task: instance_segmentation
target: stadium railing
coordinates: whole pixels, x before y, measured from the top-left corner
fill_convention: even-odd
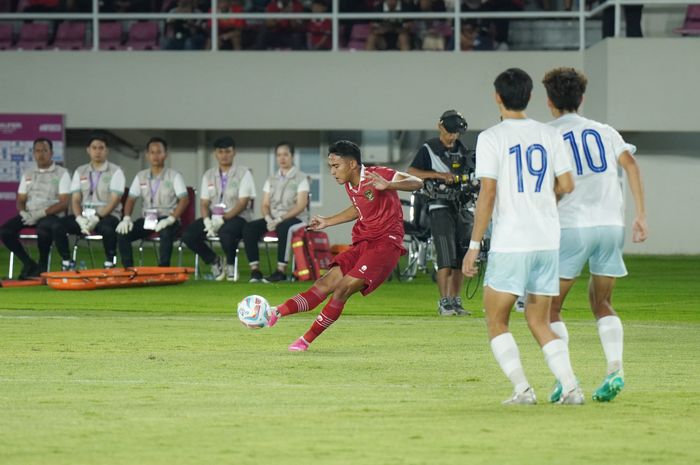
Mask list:
[[[86,20],[91,22],[92,40],[91,50],[96,51],[100,50],[99,21],[146,20],[161,20],[190,19],[211,20],[211,51],[216,51],[218,47],[218,20],[227,19],[266,20],[270,19],[274,20],[295,19],[299,20],[328,19],[332,20],[332,51],[340,51],[339,32],[340,21],[352,20],[357,21],[408,19],[419,20],[437,19],[453,20],[454,32],[461,31],[461,21],[479,19],[523,19],[527,20],[546,19],[566,19],[578,21],[578,49],[582,51],[586,49],[586,21],[598,16],[605,9],[614,7],[615,13],[614,37],[620,37],[622,7],[626,5],[648,5],[679,6],[696,4],[699,0],[610,0],[589,10],[585,9],[585,1],[579,1],[579,7],[577,11],[550,12],[546,11],[480,12],[462,12],[460,1],[455,2],[455,11],[429,13],[413,12],[381,13],[377,12],[363,13],[344,13],[339,11],[339,0],[333,0],[331,11],[327,13],[222,13],[217,11],[218,1],[212,0],[211,12],[205,13],[99,13],[99,0],[92,0],[92,13],[0,13],[0,21],[35,20]],[[460,52],[460,40],[454,40],[453,52]]]

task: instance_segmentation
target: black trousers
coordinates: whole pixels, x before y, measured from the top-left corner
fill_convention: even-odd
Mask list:
[[[625,20],[626,32],[626,37],[642,37],[641,21],[643,5],[630,5],[628,6],[623,6],[622,8]],[[602,27],[603,37],[614,37],[614,8],[611,6],[604,10],[603,13]]]
[[[132,243],[133,241],[146,238],[151,235],[154,231],[144,229],[144,218],[140,218],[133,223],[133,228],[127,235],[118,234],[117,241],[123,267],[133,267],[133,258]],[[179,226],[179,221],[160,231],[158,234],[160,240],[159,249],[159,266],[167,267],[170,266],[171,257],[173,246]],[[162,217],[159,220],[166,218]]]
[[[94,230],[94,233],[103,237],[102,241],[107,261],[112,261],[116,254],[117,242],[117,237],[116,228],[119,222],[117,218],[111,215],[107,215],[98,222]],[[79,224],[75,221],[75,216],[71,215],[62,219],[62,225],[67,234],[82,235]],[[65,252],[66,256],[69,256],[69,246],[67,236],[63,239],[55,238],[56,247],[63,258]]]
[[[249,262],[255,262],[259,261],[259,250],[258,243],[263,236],[267,231],[266,220],[263,218],[249,222],[243,230],[243,238],[246,252]],[[292,225],[302,222],[297,217],[285,220],[278,224],[275,230],[278,236],[277,253],[277,263],[286,263],[285,256],[287,239],[289,230]]]
[[[38,221],[36,225],[37,243],[39,251],[39,267],[41,271],[46,271],[48,267],[48,259],[52,242],[57,242],[64,238],[67,242],[66,234],[61,222],[61,218],[55,215],[48,215]],[[21,216],[17,215],[9,220],[0,227],[0,238],[7,248],[14,253],[24,266],[29,266],[35,263],[33,259],[29,256],[21,243],[19,239],[19,234],[22,229],[26,227],[22,222]],[[64,259],[69,259],[69,255]]]
[[[472,231],[474,219],[471,213],[465,209],[458,209],[454,205],[446,208],[433,209],[430,213],[431,231],[436,252],[437,258],[438,269],[445,268],[460,269],[462,264],[462,260],[467,251]]]
[[[218,236],[223,250],[226,256],[227,264],[233,265],[235,262],[238,245],[243,235],[243,231],[247,221],[237,216],[231,219],[226,220],[218,232]],[[216,258],[216,254],[208,244],[204,224],[203,218],[200,218],[189,226],[183,234],[183,240],[188,247],[203,259],[205,263],[210,264],[214,262]]]

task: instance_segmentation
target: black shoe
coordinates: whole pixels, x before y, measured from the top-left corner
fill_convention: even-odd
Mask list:
[[[262,274],[260,270],[252,270],[251,272],[251,276],[249,282],[251,283],[264,282],[264,279]]]
[[[287,277],[285,273],[278,270],[274,272],[269,276],[265,278],[264,279],[265,282],[271,283],[275,282],[286,281]]]
[[[66,260],[62,262],[61,270],[64,271],[75,271],[76,269],[76,264],[74,261],[70,260]]]
[[[37,263],[32,262],[32,263],[28,265],[24,265],[20,274],[18,278],[20,280],[25,280],[30,278],[39,277],[40,275],[40,268]]]

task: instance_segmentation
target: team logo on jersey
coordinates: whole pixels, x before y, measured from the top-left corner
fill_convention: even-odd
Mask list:
[[[367,269],[367,266],[366,265],[362,265],[360,269],[360,272],[364,274]]]
[[[370,201],[372,201],[374,198],[374,194],[372,190],[366,190],[364,193],[365,198]]]

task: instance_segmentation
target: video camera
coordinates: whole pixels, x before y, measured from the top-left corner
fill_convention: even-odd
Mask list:
[[[469,168],[465,157],[458,153],[452,153],[450,157],[450,168],[455,181],[451,184],[447,184],[443,179],[428,179],[424,180],[424,190],[426,194],[431,201],[440,201],[455,202],[462,206],[475,203],[477,198],[480,187],[480,183],[474,176],[473,172],[469,173]]]

